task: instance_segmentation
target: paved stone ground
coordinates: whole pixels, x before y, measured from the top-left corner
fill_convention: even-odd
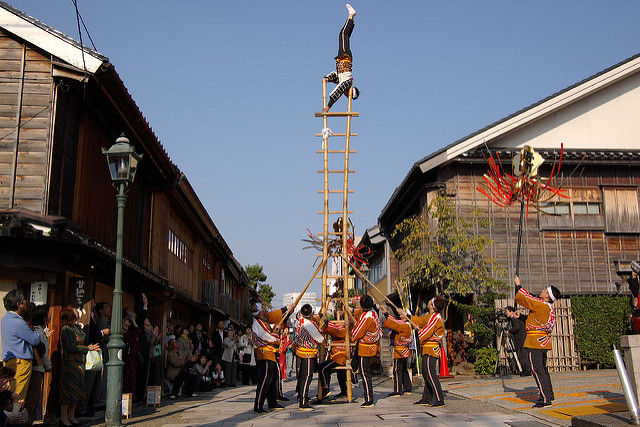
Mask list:
[[[442,381],[445,392],[446,407],[436,409],[412,404],[420,398],[421,388],[414,387],[414,393],[400,397],[386,397],[393,390],[390,378],[374,375],[374,397],[376,405],[371,408],[361,408],[362,398],[362,388],[353,388],[355,403],[336,403],[325,405],[316,405],[314,411],[306,412],[298,411],[294,395],[295,381],[285,381],[284,392],[290,401],[281,403],[286,409],[262,415],[253,414],[253,401],[255,394],[255,386],[239,386],[201,394],[197,397],[172,401],[164,398],[160,408],[135,407],[133,417],[125,421],[128,426],[202,426],[225,425],[256,426],[278,426],[282,424],[375,426],[382,425],[418,425],[459,426],[463,425],[484,426],[570,426],[572,416],[594,413],[618,412],[626,410],[616,370],[601,370],[559,373],[552,375],[556,398],[553,406],[542,409],[531,409],[532,404],[537,398],[537,390],[531,377],[524,378],[516,377],[476,378],[461,376]],[[87,425],[99,425],[103,423],[102,413],[91,419],[81,419]],[[337,393],[337,385],[331,392]]]

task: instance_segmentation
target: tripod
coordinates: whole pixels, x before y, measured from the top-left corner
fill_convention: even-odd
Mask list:
[[[500,351],[504,345],[504,350],[508,365],[520,375],[523,371],[523,370],[518,357],[514,341],[512,336],[506,333],[507,328],[506,324],[497,323],[497,328],[499,332],[497,343],[498,354],[497,355],[496,364],[494,370],[494,376],[498,372],[498,368],[500,360]]]

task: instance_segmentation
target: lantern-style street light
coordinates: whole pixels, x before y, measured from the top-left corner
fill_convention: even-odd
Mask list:
[[[114,290],[113,295],[110,337],[107,345],[109,357],[107,364],[107,389],[105,422],[106,426],[121,426],[121,415],[122,389],[124,363],[122,359],[122,352],[125,346],[122,333],[122,271],[124,210],[127,198],[126,193],[128,185],[133,183],[138,163],[143,156],[134,152],[134,147],[129,144],[129,140],[122,134],[109,149],[102,149],[102,153],[106,156],[114,188],[118,191],[116,198],[117,204],[117,231]]]

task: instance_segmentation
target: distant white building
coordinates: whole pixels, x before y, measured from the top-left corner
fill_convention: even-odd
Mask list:
[[[296,312],[305,304],[309,304],[314,308],[314,312],[318,312],[321,306],[320,301],[316,301],[317,296],[315,292],[306,292],[302,297],[299,302],[296,308]],[[289,293],[283,293],[283,306],[286,306],[296,300],[300,293],[298,292],[293,292]]]

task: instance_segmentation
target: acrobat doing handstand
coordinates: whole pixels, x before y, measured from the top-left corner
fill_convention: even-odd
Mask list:
[[[329,96],[328,105],[322,109],[324,113],[328,112],[334,103],[343,95],[348,96],[353,83],[352,68],[352,53],[350,49],[350,39],[354,26],[354,21],[353,19],[356,14],[355,9],[349,4],[345,4],[348,11],[348,18],[341,30],[339,34],[339,45],[338,54],[335,58],[336,62],[336,70],[323,77],[323,80],[338,84]],[[357,99],[359,95],[358,89],[353,85],[353,90],[352,99]]]

